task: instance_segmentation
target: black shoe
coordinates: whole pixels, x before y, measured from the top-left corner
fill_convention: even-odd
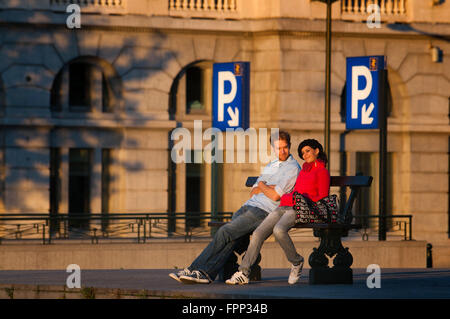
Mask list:
[[[183,275],[179,277],[180,281],[186,284],[194,284],[198,283],[203,284],[208,284],[212,282],[207,276],[200,271],[196,270],[194,270],[188,275]]]
[[[175,273],[170,273],[169,276],[170,277],[175,280],[179,282],[181,282],[180,277],[186,275],[190,275],[191,273],[191,271],[187,268],[183,269],[185,270],[181,270]]]

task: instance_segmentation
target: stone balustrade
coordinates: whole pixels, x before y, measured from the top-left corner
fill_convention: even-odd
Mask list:
[[[64,12],[68,5],[74,4],[79,5],[83,12],[87,12],[104,13],[108,14],[113,13],[120,13],[124,14],[127,7],[127,0],[49,0],[50,9],[57,11],[64,10]]]
[[[169,13],[171,16],[198,17],[205,18],[203,17],[212,18],[237,18],[238,10],[237,4],[238,0],[169,0]]]
[[[408,0],[341,0],[341,17],[346,20],[359,20],[367,18],[367,16],[375,12],[378,12],[382,21],[399,22],[404,21],[407,17]]]
[[[366,14],[369,6],[374,4],[379,6],[381,14],[394,15],[402,15],[406,13],[406,4],[407,0],[364,0],[360,1],[356,0],[341,0],[341,5],[342,13],[353,14]]]
[[[43,0],[39,1],[19,0],[1,0],[0,5],[0,10],[11,10],[18,9],[60,12],[65,10],[69,4],[78,4],[83,12],[98,14],[117,14],[124,15],[193,18],[245,20],[282,18],[299,19],[325,19],[326,13],[324,2],[309,0],[179,0]],[[364,21],[373,12],[367,12],[372,3],[378,5],[381,21],[391,23],[399,22],[404,23],[427,22],[448,24],[450,20],[450,2],[423,0],[418,1],[408,0],[341,0],[333,3],[332,16],[333,20],[358,21]]]

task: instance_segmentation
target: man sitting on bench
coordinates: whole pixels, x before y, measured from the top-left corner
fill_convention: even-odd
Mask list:
[[[250,271],[250,267],[256,260],[264,241],[273,233],[277,241],[283,249],[288,260],[292,264],[288,282],[290,284],[295,284],[299,282],[300,276],[303,268],[304,258],[298,254],[288,232],[296,223],[300,217],[293,208],[294,204],[293,196],[293,192],[281,196],[280,206],[269,215],[253,233],[248,249],[237,272],[231,278],[225,281],[227,284],[238,285],[248,284]],[[330,183],[330,175],[326,168],[327,158],[322,146],[317,140],[311,139],[306,139],[299,144],[298,151],[299,157],[305,161],[301,171],[297,178],[294,190],[303,196],[307,210],[319,200],[329,195]]]
[[[251,191],[251,198],[243,204],[239,210],[235,212],[230,222],[219,228],[211,242],[193,262],[190,266],[178,272],[169,274],[170,277],[182,283],[193,284],[197,283],[208,284],[215,280],[217,275],[233,252],[235,246],[237,241],[244,236],[254,231],[261,223],[265,219],[267,215],[278,207],[281,196],[289,192],[293,189],[298,174],[300,170],[300,166],[290,153],[290,134],[284,131],[279,131],[278,134],[272,134],[270,138],[270,143],[278,158],[266,165]]]

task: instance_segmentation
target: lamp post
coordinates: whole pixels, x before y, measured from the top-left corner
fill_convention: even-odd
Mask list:
[[[328,163],[330,163],[330,102],[331,80],[331,17],[332,13],[331,11],[332,3],[333,3],[339,0],[312,0],[314,1],[318,1],[326,3],[327,7],[326,24],[326,63],[325,86],[325,113],[324,145],[324,150],[328,157]]]

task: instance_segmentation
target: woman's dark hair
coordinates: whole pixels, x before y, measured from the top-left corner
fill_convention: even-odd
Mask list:
[[[283,140],[287,143],[289,148],[290,148],[291,144],[290,139],[290,135],[288,132],[280,130],[279,132],[270,135],[270,142],[273,147],[275,141],[278,140]]]
[[[311,147],[313,149],[319,149],[318,159],[322,160],[326,165],[328,161],[327,158],[327,156],[323,150],[323,148],[322,146],[317,140],[313,139],[306,139],[301,142],[298,147],[298,153],[299,157],[303,160],[302,152],[301,152],[304,147],[307,146]]]

